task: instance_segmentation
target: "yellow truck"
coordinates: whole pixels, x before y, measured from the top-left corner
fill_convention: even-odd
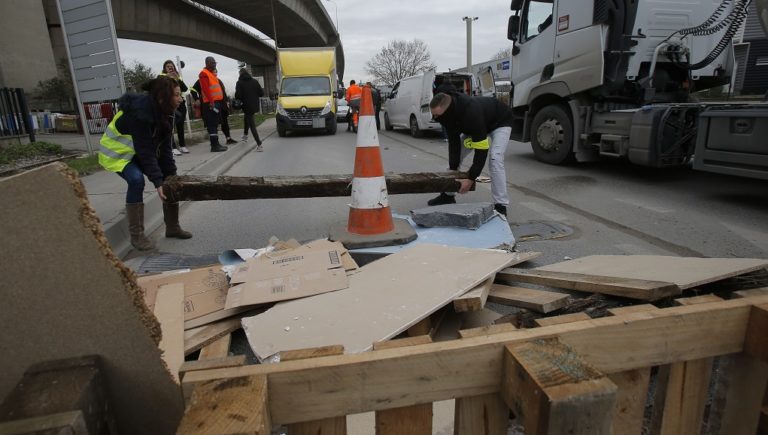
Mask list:
[[[276,113],[277,130],[280,137],[285,137],[289,131],[309,130],[322,131],[328,134],[335,134],[337,129],[336,113],[337,81],[335,49],[331,47],[319,47],[317,48],[282,48],[277,51],[279,69],[280,85]]]

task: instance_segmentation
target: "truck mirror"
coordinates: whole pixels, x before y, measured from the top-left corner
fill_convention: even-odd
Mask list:
[[[509,18],[508,23],[507,38],[512,41],[517,41],[520,25],[520,17],[516,15]]]
[[[512,0],[511,3],[511,10],[516,11],[518,11],[522,9],[523,5],[523,0]]]

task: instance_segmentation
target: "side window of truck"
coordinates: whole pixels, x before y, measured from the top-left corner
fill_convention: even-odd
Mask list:
[[[532,39],[541,33],[547,28],[552,25],[553,17],[553,0],[532,0],[526,4],[524,15],[524,32],[522,42]]]

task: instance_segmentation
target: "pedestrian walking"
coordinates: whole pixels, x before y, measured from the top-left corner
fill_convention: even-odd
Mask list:
[[[178,72],[174,63],[170,60],[166,60],[163,65],[161,76],[167,76],[173,78],[179,85],[182,96],[182,100],[176,112],[174,120],[174,125],[177,133],[178,141],[174,142],[173,153],[174,155],[178,156],[184,153],[190,153],[185,142],[185,134],[184,125],[187,113],[187,108],[184,95],[189,89]]]
[[[205,60],[205,68],[202,69],[198,76],[200,89],[201,109],[205,124],[209,135],[211,152],[222,152],[227,150],[227,147],[219,143],[218,130],[220,115],[224,102],[224,94],[220,82],[215,73],[217,63],[213,57],[209,56]]]
[[[98,157],[100,165],[109,171],[115,172],[127,182],[126,209],[129,225],[130,240],[133,247],[142,251],[154,249],[154,243],[144,234],[144,210],[143,195],[145,184],[145,176],[152,182],[163,203],[163,210],[166,229],[166,237],[185,239],[191,238],[192,234],[182,229],[179,223],[179,204],[168,200],[163,191],[163,182],[167,177],[176,175],[177,171],[172,152],[174,113],[181,102],[181,91],[177,81],[168,77],[158,77],[147,85],[149,94],[126,93],[119,99],[118,104],[120,109],[107,127],[101,139]]]
[[[491,187],[495,210],[506,216],[509,201],[507,193],[506,176],[504,165],[505,152],[509,141],[513,116],[510,108],[493,97],[471,97],[455,92],[436,94],[430,102],[430,110],[434,119],[446,128],[448,136],[449,160],[449,170],[458,170],[462,160],[472,151],[474,155],[472,164],[468,172],[468,179],[459,179],[460,186],[458,193],[467,193],[481,173],[490,152],[490,165]],[[427,202],[429,206],[456,203],[454,194],[443,193]]]
[[[226,91],[224,84],[219,80],[223,95],[223,104],[221,105],[220,118],[221,129],[225,136],[226,140],[226,144],[235,144],[238,142],[232,138],[231,135],[230,125],[229,124],[228,119],[231,112],[231,102],[229,97]],[[217,70],[213,72],[217,74]]]
[[[263,90],[259,82],[251,76],[245,68],[242,68],[239,73],[239,78],[236,84],[236,89],[235,98],[242,102],[242,108],[244,115],[244,129],[242,139],[243,142],[247,142],[249,129],[257,143],[257,152],[263,151],[262,142],[257,131],[254,117],[255,113],[260,112],[260,99],[264,94]]]
[[[370,81],[365,84],[371,88],[372,101],[374,106],[374,113],[376,124],[377,130],[380,130],[380,123],[379,114],[381,110],[381,104],[382,106],[381,97],[381,93]]]

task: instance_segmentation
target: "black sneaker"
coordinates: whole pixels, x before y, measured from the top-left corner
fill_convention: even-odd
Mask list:
[[[218,145],[218,144],[216,145],[211,147],[211,152],[222,152],[227,151],[228,147],[222,145]]]
[[[495,211],[502,215],[506,217],[507,215],[507,208],[505,205],[501,204],[495,204],[494,207]]]
[[[226,140],[226,144],[234,144],[238,143],[237,141],[231,138],[229,138]]]
[[[438,196],[428,201],[428,206],[433,206],[449,204],[455,204],[456,202],[455,197],[451,195],[447,195],[446,193],[441,193]]]

